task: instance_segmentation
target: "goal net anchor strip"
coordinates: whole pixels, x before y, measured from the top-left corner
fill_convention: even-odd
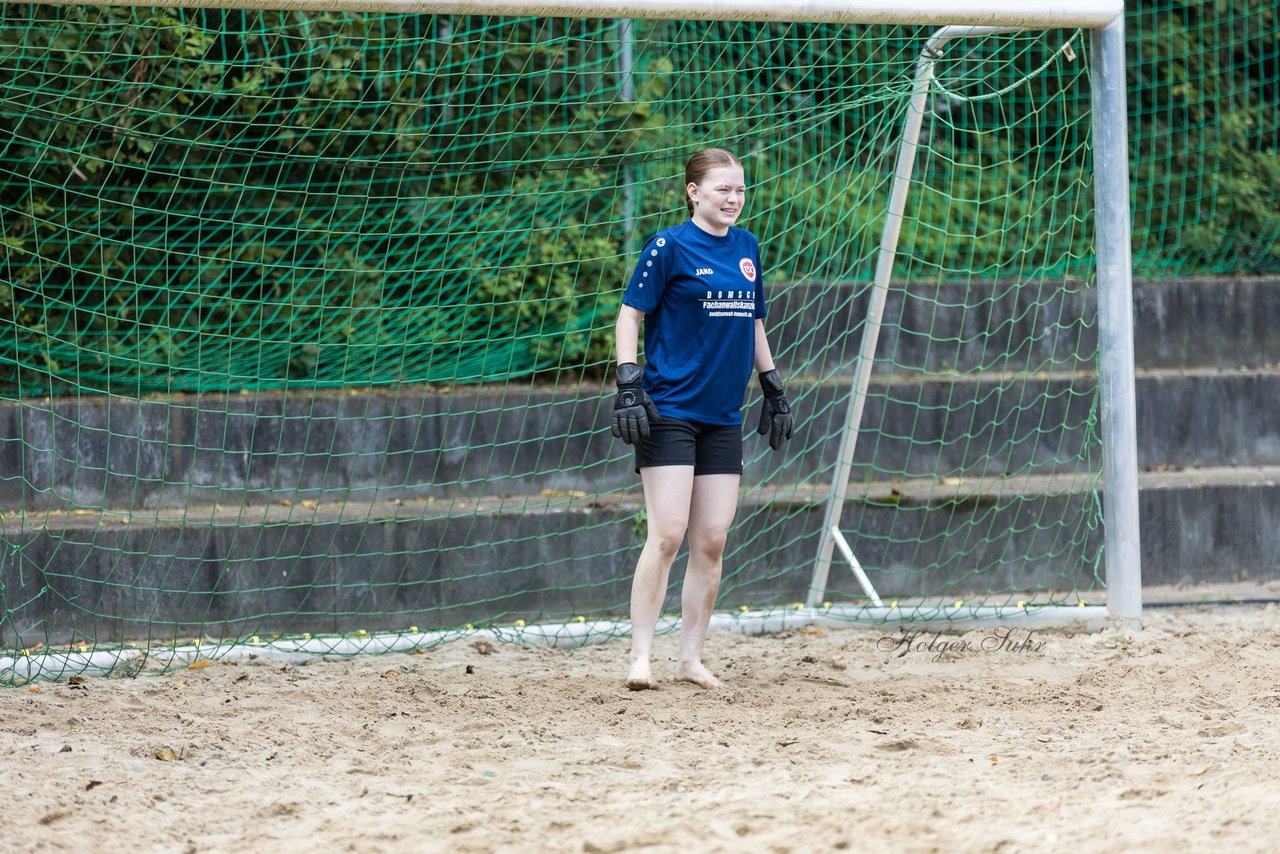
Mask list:
[[[343,658],[365,654],[417,653],[461,640],[482,641],[533,647],[568,649],[601,644],[631,635],[630,620],[587,620],[576,622],[425,631],[381,632],[335,636],[212,639],[166,647],[141,648],[136,646],[80,651],[28,651],[0,656],[0,685],[19,685],[44,680],[60,680],[72,674],[107,675],[159,673],[215,661],[233,662],[259,659],[299,665],[329,658]],[[1109,625],[1102,607],[971,606],[963,603],[935,604],[893,602],[888,605],[861,606],[785,607],[713,614],[708,629],[748,635],[774,634],[801,629],[837,629],[860,623],[886,628],[936,628],[943,623],[954,632],[997,629],[1039,630],[1068,627],[1078,631],[1100,631]],[[680,631],[680,617],[661,617],[656,626],[657,635],[669,635]]]

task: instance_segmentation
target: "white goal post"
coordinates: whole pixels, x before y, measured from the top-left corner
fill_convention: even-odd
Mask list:
[[[1141,598],[1132,296],[1123,9],[1122,0],[1070,0],[1034,3],[1017,0],[894,0],[880,3],[867,0],[570,0],[501,0],[188,0],[111,0],[88,4],[58,0],[40,0],[50,5],[83,5],[437,14],[476,14],[504,16],[923,25],[943,28],[925,48],[926,54],[947,39],[966,35],[1030,28],[1081,28],[1089,31],[1093,61],[1091,83],[1099,340],[1099,406],[1103,451],[1104,534],[1106,605],[1044,607],[1022,619],[1009,608],[991,610],[992,614],[940,613],[951,625],[963,627],[967,619],[999,619],[1002,625],[1105,624],[1129,631],[1141,629]],[[861,406],[875,348],[875,334],[864,334],[863,351],[855,365],[850,410],[807,604],[811,610],[821,605],[833,550],[841,540],[837,527],[859,420],[854,409]],[[893,198],[889,202],[867,329],[874,331],[876,304],[882,306],[915,152],[910,127],[913,118],[918,132],[921,106],[913,100],[895,173]],[[896,622],[884,606],[860,611],[883,622]],[[855,572],[860,571],[855,558],[846,553]]]
[[[1141,598],[1133,357],[1129,203],[1122,17],[1118,17],[1105,28],[1092,30],[1094,53],[1099,56],[1100,71],[1092,86],[1097,222],[1101,417],[1104,452],[1106,574],[1108,593],[1106,616],[1110,622],[1134,631],[1140,628]],[[853,387],[821,533],[820,547],[805,605],[816,609],[824,599],[833,551],[838,547],[873,605],[871,612],[891,618],[891,609],[885,609],[839,529],[891,277],[934,66],[949,41],[962,38],[1020,31],[1022,27],[953,25],[941,28],[926,42],[921,51],[896,163],[859,355],[854,367]],[[1076,608],[1057,606],[1041,610],[1040,617],[1052,622],[1056,615],[1069,622],[1082,616]]]

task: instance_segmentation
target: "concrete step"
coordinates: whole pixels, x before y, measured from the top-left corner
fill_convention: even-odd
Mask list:
[[[439,391],[421,388],[211,395],[152,400],[95,398],[0,402],[0,511],[106,507],[130,509],[346,498],[357,503],[393,498],[438,498],[562,489],[603,492],[635,485],[630,451],[607,431],[611,393],[600,385],[554,387],[516,385]],[[869,395],[852,480],[860,481],[891,476],[1001,476],[1015,471],[1087,471],[1099,465],[1093,373],[955,374],[875,377]],[[1139,463],[1141,468],[1280,464],[1280,430],[1270,413],[1280,412],[1280,370],[1143,370],[1137,380]],[[847,381],[815,383],[800,377],[789,383],[801,427],[785,454],[773,454],[751,430],[758,405],[753,392],[746,410],[746,483],[830,481],[848,397]]]
[[[248,505],[193,505],[179,510],[21,513],[0,515],[0,531],[9,547],[0,588],[0,647],[71,642],[76,632],[104,641],[283,632],[319,632],[454,626],[472,622],[626,613],[631,575],[644,532],[639,493],[631,490],[600,494],[554,490],[525,495]],[[1096,474],[1059,473],[1027,477],[870,482],[854,487],[840,525],[882,597],[963,596],[989,589],[1016,592],[1092,590],[1099,586],[1101,531],[1088,523],[1098,500]],[[1183,584],[1280,578],[1280,466],[1148,472],[1140,478],[1144,584]],[[745,488],[731,543],[719,606],[802,600],[809,583],[827,494],[821,484],[776,484]],[[843,602],[862,596],[849,571],[834,567],[829,597]]]
[[[988,371],[1090,368],[1097,346],[1096,289],[1075,280],[1032,282],[892,282],[886,304],[877,352],[876,372]],[[1280,321],[1280,277],[1241,277],[1135,281],[1134,285],[1135,363],[1149,369],[1273,367],[1280,363],[1280,337],[1273,333]],[[870,283],[814,284],[781,286],[770,298],[771,339],[780,344],[785,364],[811,363],[813,372],[822,374],[849,369],[861,346],[861,330],[865,320]]]

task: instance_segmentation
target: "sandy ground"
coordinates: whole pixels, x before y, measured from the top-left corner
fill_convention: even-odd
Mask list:
[[[826,850],[979,851],[1271,851],[1280,833],[1280,608],[1264,605],[1150,609],[1141,635],[1025,633],[1001,642],[992,631],[915,639],[908,650],[883,630],[798,631],[762,638],[713,633],[707,661],[728,683],[718,692],[678,683],[638,694],[624,691],[626,641],[569,651],[499,647],[487,655],[463,641],[420,655],[371,656],[293,666],[260,659],[140,678],[101,678],[0,689],[0,752],[8,801],[0,814],[0,851],[822,851]],[[658,674],[671,673],[674,637],[659,641]]]

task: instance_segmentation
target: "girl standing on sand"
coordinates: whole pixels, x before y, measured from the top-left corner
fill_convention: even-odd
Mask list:
[[[646,245],[627,286],[616,323],[617,386],[612,433],[634,447],[646,503],[647,535],[634,576],[631,600],[632,644],[627,687],[633,690],[658,688],[651,668],[652,644],[671,566],[687,532],[690,553],[683,586],[680,649],[675,678],[711,688],[721,684],[702,662],[703,647],[720,582],[727,533],[735,515],[742,470],[741,406],[753,367],[764,395],[758,429],[775,450],[793,434],[793,416],[765,334],[766,303],[758,239],[735,225],[744,205],[746,186],[742,163],[725,149],[709,148],[695,153],[685,166],[685,193],[689,219],[656,235]],[[643,321],[646,366],[638,366],[638,340]]]

